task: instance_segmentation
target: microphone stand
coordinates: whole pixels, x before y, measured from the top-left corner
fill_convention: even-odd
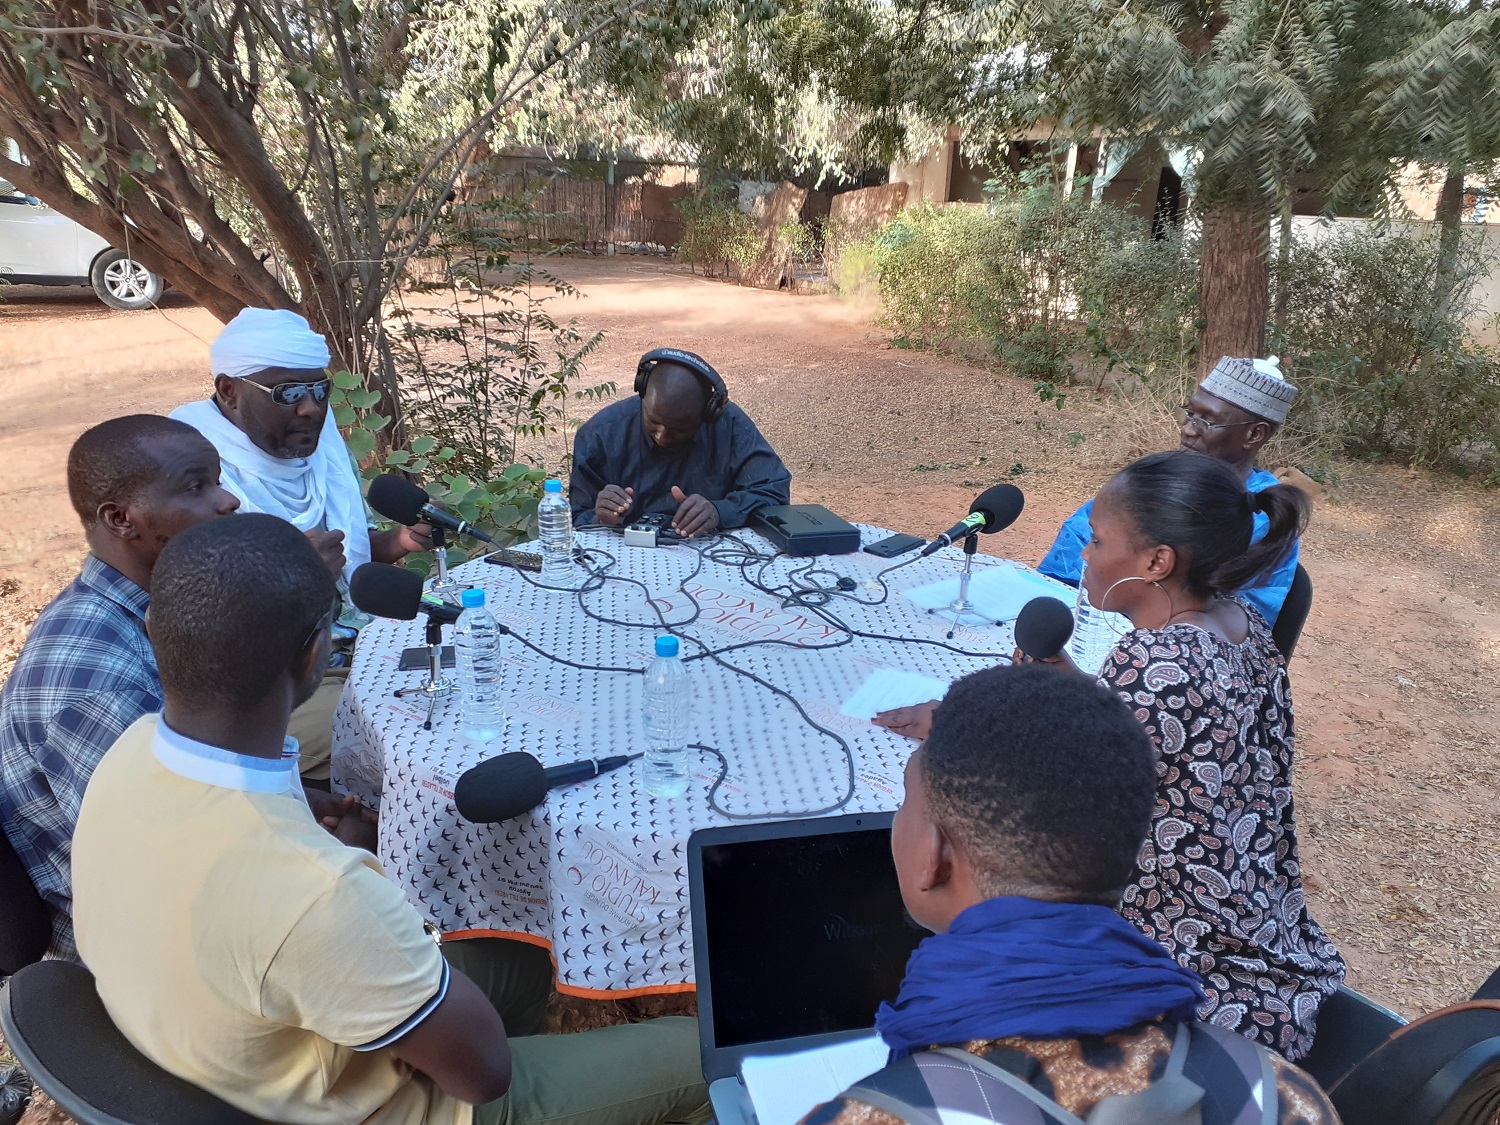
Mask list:
[[[928,611],[951,617],[954,628],[950,629],[946,635],[948,639],[952,639],[958,626],[965,624],[991,624],[991,620],[973,609],[968,599],[968,593],[974,556],[977,552],[978,528],[966,536],[964,542],[965,558],[956,599],[945,609]],[[964,620],[971,617],[972,622]]]
[[[428,679],[421,686],[398,689],[394,694],[398,699],[410,695],[425,695],[428,700],[427,716],[422,729],[431,731],[435,707],[438,699],[451,693],[455,686],[453,680],[442,673],[442,622],[430,613],[427,618],[425,639],[429,657]]]
[[[437,567],[437,578],[431,581],[428,588],[430,593],[451,604],[458,605],[458,594],[461,588],[459,584],[451,578],[446,558],[446,536],[444,528],[436,522],[430,526]]]

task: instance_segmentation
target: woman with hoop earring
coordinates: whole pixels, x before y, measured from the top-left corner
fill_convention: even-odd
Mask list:
[[[1345,963],[1308,911],[1302,888],[1292,797],[1294,726],[1288,672],[1264,619],[1248,601],[1232,595],[1272,568],[1291,550],[1307,521],[1308,501],[1298,489],[1283,484],[1252,494],[1224,463],[1202,453],[1179,451],[1140,458],[1110,480],[1095,502],[1083,584],[1093,606],[1125,615],[1134,626],[1107,656],[1099,677],[1132,708],[1157,747],[1159,790],[1154,823],[1120,908],[1122,914],[1202,976],[1208,996],[1198,1015],[1211,1023],[1238,1030],[1296,1061],[1312,1046],[1317,1010],[1343,979]],[[1254,513],[1266,514],[1270,530],[1251,544]]]

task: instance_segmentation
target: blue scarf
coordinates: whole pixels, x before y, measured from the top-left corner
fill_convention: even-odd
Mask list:
[[[1191,1019],[1205,994],[1197,974],[1178,965],[1169,953],[1113,911],[1102,906],[1044,902],[1010,895],[981,902],[960,913],[948,931],[926,938],[912,954],[895,1004],[882,1004],[875,1019],[878,1032],[897,1058],[934,1045],[1007,1037],[1058,1038],[1108,1034],[1164,1016],[1177,1020]]]

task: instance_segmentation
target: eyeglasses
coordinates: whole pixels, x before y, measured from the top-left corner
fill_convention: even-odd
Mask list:
[[[323,630],[331,627],[334,619],[334,614],[332,610],[321,616],[309,632],[299,648],[299,653],[306,650],[317,638]]]
[[[281,406],[294,406],[300,403],[310,394],[316,402],[321,403],[327,400],[331,391],[331,379],[326,378],[315,382],[284,382],[271,387],[267,387],[254,381],[248,377],[240,377],[241,384],[252,386],[270,395],[274,403]]]
[[[1253,425],[1259,421],[1253,419],[1248,421],[1227,423],[1214,423],[1196,414],[1185,404],[1177,408],[1175,412],[1180,424],[1190,424],[1197,432],[1202,433],[1240,426]]]

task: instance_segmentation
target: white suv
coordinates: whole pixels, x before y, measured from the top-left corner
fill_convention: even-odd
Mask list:
[[[21,284],[58,285],[90,285],[102,301],[116,309],[135,310],[154,306],[164,290],[163,280],[92,232],[34,198],[17,190],[10,182],[0,178],[0,280]]]

